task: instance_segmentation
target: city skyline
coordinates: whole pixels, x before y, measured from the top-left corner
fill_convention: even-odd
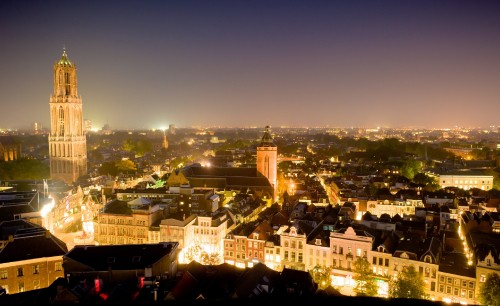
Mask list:
[[[500,42],[497,37],[500,31],[500,3],[493,1],[419,1],[411,2],[389,1],[211,1],[160,1],[156,2],[124,1],[81,1],[61,2],[3,1],[0,5],[0,37],[3,41],[0,59],[2,70],[0,82],[0,129],[28,127],[32,122],[41,122],[45,128],[49,127],[49,98],[53,90],[53,65],[60,57],[65,46],[69,59],[77,65],[79,93],[82,98],[84,118],[92,121],[97,129],[108,123],[113,129],[144,129],[165,127],[172,123],[178,126],[219,126],[362,127],[415,127],[442,128],[455,126],[476,127],[499,126],[500,98]]]

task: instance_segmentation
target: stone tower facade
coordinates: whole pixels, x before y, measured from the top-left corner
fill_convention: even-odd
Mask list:
[[[64,181],[68,184],[72,184],[81,176],[87,173],[87,157],[86,138],[83,127],[82,104],[82,100],[77,91],[77,82],[76,65],[69,60],[65,50],[63,50],[62,58],[54,64],[54,90],[53,94],[50,98],[50,122],[51,128],[49,136],[50,173],[52,179],[59,179]]]
[[[257,148],[257,169],[258,173],[266,177],[269,181],[274,191],[274,197],[277,198],[277,147],[274,143],[271,134],[269,126],[266,126],[265,131],[260,144]]]

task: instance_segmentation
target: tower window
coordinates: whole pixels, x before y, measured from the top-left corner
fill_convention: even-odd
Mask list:
[[[59,136],[64,136],[64,109],[61,107],[59,107],[58,115],[59,125]]]

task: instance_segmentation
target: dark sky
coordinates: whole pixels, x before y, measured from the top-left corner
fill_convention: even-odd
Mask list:
[[[23,128],[36,121],[49,126],[49,98],[53,91],[53,63],[60,58],[64,45],[70,60],[77,64],[79,92],[83,101],[84,118],[92,120],[94,127],[100,128],[107,123],[113,128],[157,128],[173,124],[179,127],[196,126],[252,126],[409,127],[484,127],[500,124],[500,1],[473,0],[469,1],[404,1],[352,0],[340,1],[218,0],[138,1],[67,1],[55,0],[47,1],[1,0],[0,8],[0,128]]]

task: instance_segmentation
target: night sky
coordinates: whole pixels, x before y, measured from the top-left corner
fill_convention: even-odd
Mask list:
[[[269,0],[193,1],[105,1],[47,1],[1,0],[0,8],[0,128],[26,128],[35,121],[49,127],[49,98],[53,91],[53,65],[61,56],[64,45],[71,61],[77,64],[78,91],[82,98],[84,118],[92,120],[94,127],[100,128],[107,123],[112,129],[133,128],[158,128],[174,124],[179,127],[198,126],[244,127],[248,126],[341,127],[484,127],[500,124],[500,1],[439,1],[379,1],[375,0],[357,1],[290,1]]]

